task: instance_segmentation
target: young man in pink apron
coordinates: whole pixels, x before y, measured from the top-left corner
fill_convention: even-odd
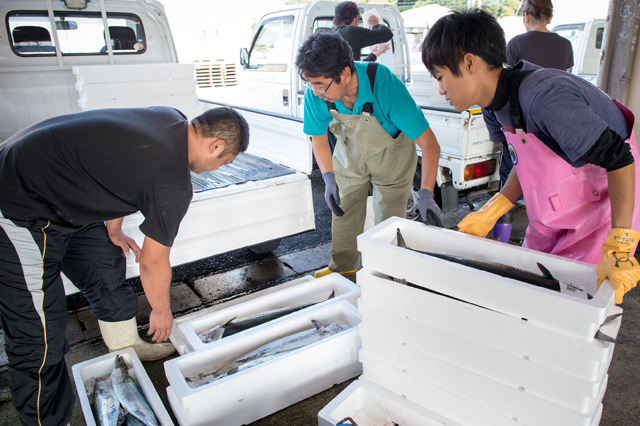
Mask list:
[[[524,193],[529,222],[523,247],[597,264],[598,287],[606,277],[616,291],[616,302],[621,303],[625,293],[635,286],[640,277],[640,266],[633,256],[640,234],[634,230],[640,225],[640,187],[634,161],[639,155],[633,131],[634,117],[629,110],[586,81],[563,71],[542,68],[524,61],[505,69],[502,64],[507,62],[504,32],[492,16],[477,9],[462,13],[453,13],[440,19],[430,31],[423,45],[423,62],[439,83],[440,92],[459,112],[475,104],[481,105],[493,142],[507,142],[514,166],[504,187],[478,211],[470,214],[458,224],[459,231],[484,237],[493,227],[497,219],[513,207],[513,202]]]

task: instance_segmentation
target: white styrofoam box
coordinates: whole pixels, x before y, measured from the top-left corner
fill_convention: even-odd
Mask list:
[[[177,79],[166,80],[135,82],[107,82],[90,84],[80,83],[75,83],[75,87],[79,94],[80,99],[87,101],[145,98],[154,97],[160,94],[164,96],[172,96],[194,94],[196,91],[196,80],[192,77],[188,79],[176,80]]]
[[[334,375],[342,376],[344,369],[359,375],[360,365],[341,365],[338,360],[351,356],[359,350],[361,345],[357,327],[361,320],[356,308],[344,300],[311,309],[304,314],[292,316],[286,321],[262,324],[241,335],[235,335],[217,342],[204,349],[164,362],[166,376],[180,404],[193,420],[213,413],[240,400],[250,398],[273,388],[286,381],[304,377],[310,372],[320,368],[329,376]],[[312,327],[311,319],[325,324],[336,322],[348,325],[349,329],[294,351],[285,354],[252,368],[245,370],[196,388],[190,388],[185,379],[200,374],[209,374],[236,358],[274,340],[308,329]],[[299,382],[302,388],[306,381]]]
[[[175,108],[179,110],[196,108],[197,96],[194,92],[189,94],[175,95],[165,95],[143,98],[120,99],[100,100],[88,100],[78,99],[78,104],[83,111],[110,108],[137,108],[153,106],[166,106]]]
[[[122,355],[129,369],[129,373],[152,409],[161,426],[174,426],[170,417],[137,355],[132,348],[126,348],[121,350],[114,352],[79,363],[72,366],[73,375],[78,395],[87,426],[97,426],[85,388],[85,382],[91,378],[109,376],[113,369],[115,360],[118,355]]]
[[[601,411],[601,402],[590,416],[580,416],[577,412],[571,416],[554,417],[547,423],[527,423],[524,419],[507,416],[468,399],[463,396],[420,379],[405,371],[399,370],[375,358],[363,350],[360,355],[360,359],[363,365],[363,378],[406,398],[424,407],[452,420],[465,425],[482,426],[516,426],[520,425],[535,426],[550,426],[554,425],[571,426],[591,426],[596,425]],[[557,409],[552,412],[557,413]],[[552,413],[548,413],[550,418]]]
[[[315,280],[314,276],[308,275],[253,293],[222,303],[179,317],[174,318],[170,340],[180,355],[184,355],[188,353],[186,340],[180,330],[180,325],[228,308],[242,304],[258,298],[266,296],[293,286]]]
[[[525,318],[531,323],[559,331],[588,341],[592,340],[612,309],[615,292],[606,280],[596,293],[596,269],[593,265],[535,251],[399,218],[391,218],[358,236],[358,248],[362,255],[363,267],[383,273],[477,305],[519,318]],[[449,254],[480,260],[502,263],[534,273],[540,274],[536,262],[545,266],[556,279],[584,286],[594,297],[590,300],[584,300],[447,261],[403,248],[397,247],[396,234],[399,227],[408,247],[418,250]]]
[[[209,330],[217,325],[221,325],[234,318],[242,319],[263,312],[284,307],[290,307],[310,303],[318,303],[314,306],[341,300],[345,300],[355,306],[360,294],[360,288],[348,279],[339,274],[331,274],[324,277],[296,285],[265,296],[253,299],[241,304],[203,316],[193,320],[184,322],[178,326],[182,335],[185,339],[187,351],[192,352],[206,347],[216,342],[203,343],[198,334]],[[332,299],[326,300],[333,291],[334,295]],[[306,309],[294,313],[306,312]],[[282,320],[287,317],[283,317],[277,320]]]
[[[194,193],[188,211],[180,225],[180,229],[170,253],[170,260],[172,267],[222,253],[311,230],[315,228],[311,181],[305,173],[297,173],[220,188],[214,190]],[[125,217],[122,230],[136,241],[142,241],[145,237],[139,228],[145,217],[138,212]],[[127,278],[139,276],[139,264],[135,262],[135,256],[131,254],[127,258]],[[260,215],[255,214],[255,206],[260,206]]]
[[[129,65],[121,64],[115,65],[73,66],[72,70],[76,77],[76,82],[87,84],[111,82],[125,82],[159,80],[172,80],[191,79],[195,78],[195,68],[194,64],[160,63],[162,64],[133,64]]]
[[[251,423],[323,391],[360,374],[362,369],[356,352],[347,356],[336,360],[332,367],[334,371],[329,375],[324,367],[310,371],[301,376],[291,380],[274,382],[274,387],[258,395],[248,398],[244,398],[233,404],[223,407],[216,406],[217,411],[208,413],[193,420],[181,405],[171,386],[167,388],[168,399],[178,423],[182,426],[209,426],[213,424],[217,426],[239,426]]]
[[[520,422],[502,415],[487,408],[474,403],[456,394],[447,391],[429,383],[425,382],[392,367],[360,351],[360,360],[363,365],[363,374],[359,379],[369,381],[422,407],[463,425],[484,426],[522,426]]]
[[[561,404],[565,404],[579,410],[586,410],[591,399],[598,395],[606,374],[604,367],[596,381],[589,381],[579,377],[532,361],[525,357],[513,355],[410,320],[369,306],[365,303],[361,303],[358,308],[364,320],[361,333],[363,349],[381,359],[383,355],[400,355],[405,348],[409,347],[459,366],[476,372]],[[563,351],[557,351],[556,356],[564,357]]]
[[[550,417],[558,420],[557,425],[565,425],[564,421],[571,421],[575,417],[592,417],[601,401],[607,381],[608,374],[591,395],[578,394],[564,396],[562,405],[557,399],[535,394],[526,388],[512,385],[478,373],[425,353],[407,345],[378,335],[371,331],[361,329],[363,352],[399,370],[470,400],[507,416],[520,419],[524,423],[529,425],[538,424],[553,424],[546,419]]]
[[[420,289],[397,283],[385,278],[379,274],[363,269],[358,272],[357,281],[361,287],[361,297],[364,305],[397,315],[426,326],[484,345],[500,350],[590,381],[598,381],[606,372],[613,355],[614,344],[595,339],[588,341],[557,332],[547,328],[537,326],[527,321]],[[364,327],[382,327],[374,325],[380,321],[375,317],[364,316],[363,321]],[[615,337],[620,327],[621,317],[614,319],[615,331],[611,337]],[[400,332],[393,328],[387,333]],[[617,307],[612,312],[621,312]]]
[[[452,421],[430,410],[424,408],[406,399],[364,379],[360,378],[352,383],[318,413],[318,426],[334,426],[340,421],[347,417],[351,417],[359,426],[397,425],[408,426],[460,426],[460,424]]]

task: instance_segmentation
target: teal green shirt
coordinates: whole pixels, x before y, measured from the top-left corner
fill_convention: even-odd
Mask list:
[[[402,131],[409,139],[415,140],[428,129],[429,123],[401,80],[386,67],[380,63],[377,68],[373,93],[366,72],[368,62],[355,62],[356,73],[358,80],[358,95],[353,110],[346,108],[340,99],[335,104],[338,113],[361,115],[363,104],[370,102],[373,104],[373,115],[390,136],[395,137]],[[308,87],[305,92],[304,119],[304,134],[315,136],[325,135],[329,124],[333,119],[324,100],[314,94]]]

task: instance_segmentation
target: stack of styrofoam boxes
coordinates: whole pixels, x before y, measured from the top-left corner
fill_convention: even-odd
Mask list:
[[[171,419],[135,351],[131,348],[127,348],[114,352],[74,365],[72,369],[78,395],[87,426],[96,426],[96,422],[91,407],[85,387],[85,383],[92,378],[105,378],[110,375],[114,367],[116,356],[121,355],[127,365],[129,374],[137,385],[143,395],[156,416],[158,421],[161,426],[173,426]]]
[[[358,247],[362,254],[364,269],[358,273],[357,280],[362,290],[360,309],[363,319],[361,331],[362,345],[363,380],[371,382],[461,425],[591,426],[598,425],[602,411],[602,400],[607,384],[607,370],[613,354],[613,344],[593,338],[608,316],[623,311],[613,305],[614,292],[607,280],[596,293],[595,266],[401,219],[392,218],[358,237]],[[398,247],[395,233],[399,227],[409,248],[501,263],[537,273],[537,262],[545,266],[559,280],[585,286],[594,299],[585,300],[512,280]],[[621,322],[619,317],[606,326],[605,334],[616,337]],[[429,291],[395,282],[391,277],[412,283]]]
[[[194,64],[162,63],[164,64],[150,64],[79,66],[72,67],[73,72],[76,76],[76,89],[79,96],[78,103],[82,111],[106,108],[132,108],[154,106],[168,106],[181,110],[190,120],[204,111],[197,108],[197,100]]]
[[[354,305],[360,297],[359,287],[337,273],[318,279],[305,279],[258,297],[250,295],[216,310],[181,321],[172,334],[172,341],[178,342],[185,355],[165,362],[165,373],[170,385],[167,389],[168,398],[178,422],[183,426],[215,424],[219,426],[248,424],[355,376],[363,371],[358,358],[361,346],[358,328],[361,318]],[[349,329],[256,366],[196,388],[191,388],[185,378],[213,372],[230,361],[260,346],[275,340],[313,327],[312,319],[324,324],[337,323],[348,325]],[[314,302],[319,303],[286,316],[208,344],[203,344],[197,334],[236,317],[243,318],[272,309]],[[326,300],[333,291],[334,298]]]

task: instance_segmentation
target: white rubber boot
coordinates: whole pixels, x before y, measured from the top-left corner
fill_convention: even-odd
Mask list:
[[[141,339],[138,333],[136,318],[134,316],[132,319],[118,322],[106,322],[98,320],[99,325],[104,342],[111,352],[113,352],[128,347],[133,347],[133,348],[141,361],[155,361],[166,357],[175,352],[175,347],[170,343],[163,343],[151,344],[146,342]]]

